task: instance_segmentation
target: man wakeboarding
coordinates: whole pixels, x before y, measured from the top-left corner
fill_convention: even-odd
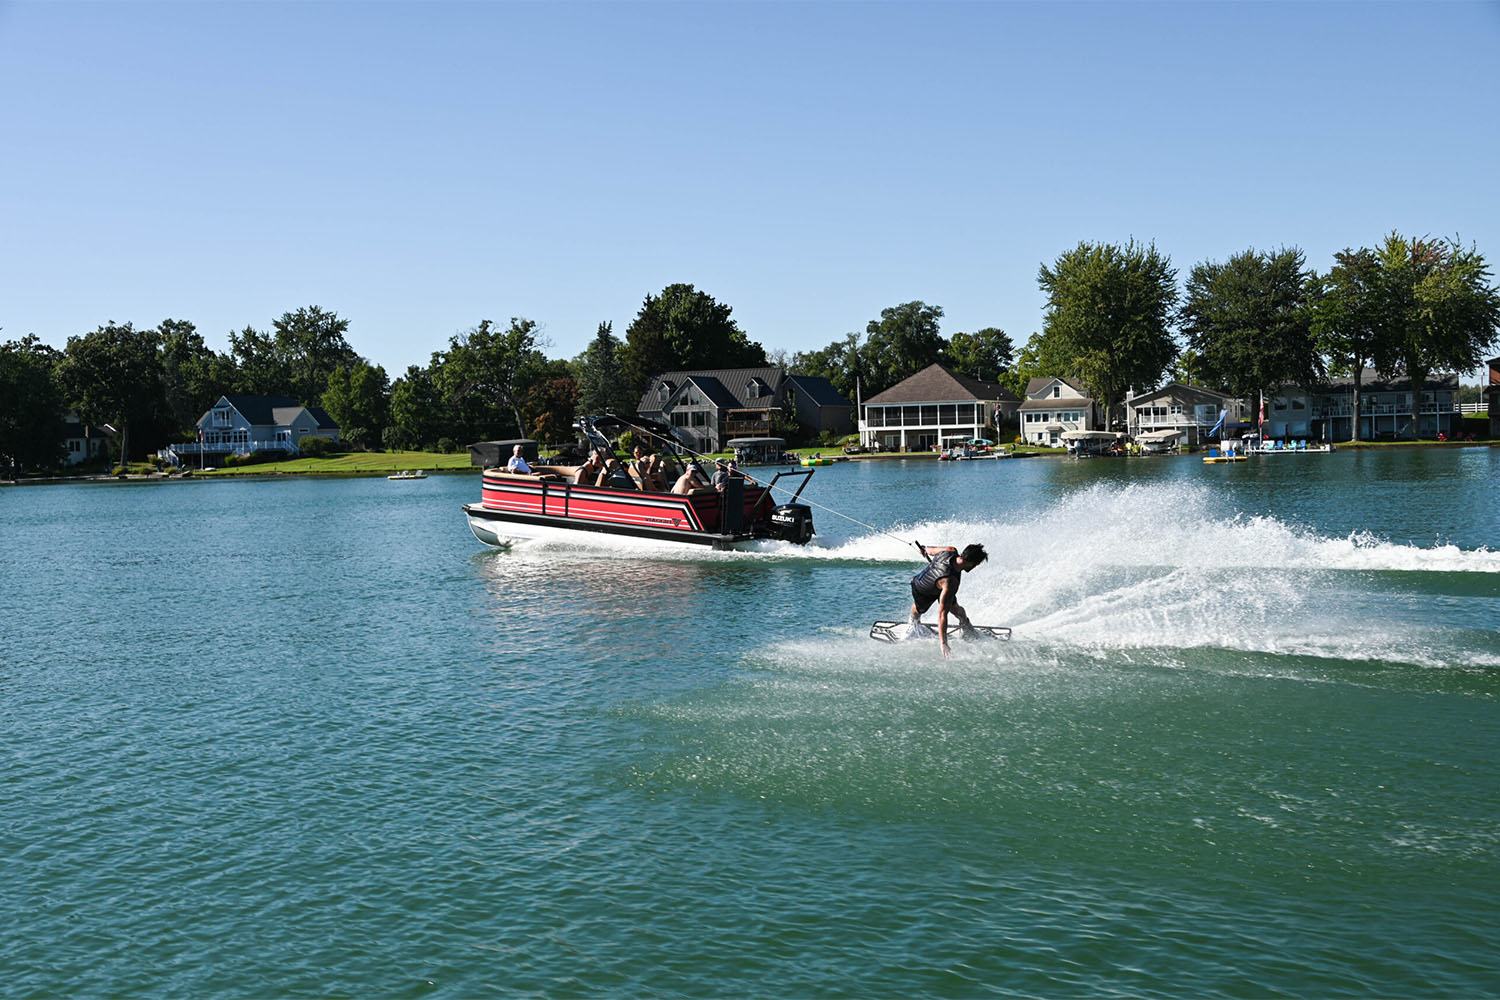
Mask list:
[[[962,629],[969,632],[973,627],[964,608],[957,603],[956,595],[960,585],[962,573],[971,571],[987,559],[987,553],[981,544],[969,544],[961,552],[953,547],[926,547],[917,542],[917,548],[929,563],[911,579],[912,606],[909,617],[909,628],[913,631],[926,628],[920,621],[922,615],[934,602],[938,602],[938,634],[942,654],[945,658],[951,654],[947,635],[947,621],[950,612],[957,616]]]

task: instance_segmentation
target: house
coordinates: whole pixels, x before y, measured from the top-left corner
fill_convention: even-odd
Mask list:
[[[1054,447],[1062,445],[1062,434],[1072,431],[1106,430],[1102,416],[1102,407],[1095,402],[1080,382],[1062,376],[1048,377],[1031,378],[1026,388],[1026,398],[1020,403],[1021,433],[1026,443]]]
[[[1486,399],[1489,421],[1489,437],[1494,438],[1500,438],[1500,357],[1488,360],[1488,383],[1486,387]]]
[[[1128,397],[1125,404],[1128,433],[1134,440],[1195,448],[1206,442],[1223,412],[1228,416],[1226,422],[1238,424],[1246,420],[1249,411],[1245,401],[1207,388],[1174,381],[1165,386]]]
[[[80,464],[108,454],[108,440],[116,434],[115,429],[110,425],[106,424],[94,426],[84,424],[76,412],[68,412],[64,418],[64,442],[66,450],[64,461],[65,465],[71,466]]]
[[[1456,404],[1459,377],[1455,374],[1434,374],[1424,381],[1417,409],[1417,423],[1413,428],[1412,384],[1409,378],[1382,379],[1374,369],[1364,369],[1361,379],[1359,415],[1361,440],[1432,438],[1441,433],[1453,435],[1461,420]],[[1340,441],[1352,439],[1354,379],[1348,376],[1315,386],[1289,388],[1268,397],[1265,402],[1266,420],[1263,432],[1267,438],[1303,438],[1322,441]]]
[[[168,461],[256,452],[280,452],[298,454],[302,440],[317,438],[339,441],[339,428],[322,407],[302,405],[291,397],[262,395],[223,395],[197,421],[198,441],[174,444],[166,449]]]
[[[653,378],[636,409],[640,415],[672,424],[696,451],[719,451],[730,438],[772,436],[772,423],[783,415],[795,414],[799,425],[811,434],[850,432],[853,404],[836,391],[826,378],[791,374],[778,367],[667,372]]]
[[[954,437],[985,437],[988,427],[997,427],[1007,422],[1015,415],[1021,401],[1003,386],[964,375],[939,362],[930,365],[865,402],[859,426],[862,445],[889,450],[921,450],[938,446],[943,439]]]

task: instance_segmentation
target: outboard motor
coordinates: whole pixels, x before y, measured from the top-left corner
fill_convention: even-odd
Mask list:
[[[770,537],[798,544],[807,544],[814,534],[814,530],[811,507],[800,503],[786,503],[773,508],[770,518]]]

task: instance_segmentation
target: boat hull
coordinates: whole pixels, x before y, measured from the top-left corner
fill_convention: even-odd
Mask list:
[[[764,540],[757,537],[595,521],[591,522],[546,515],[488,509],[479,504],[466,504],[463,508],[471,532],[481,543],[506,549],[519,542],[550,540],[589,545],[610,545],[620,541],[632,545],[645,544],[670,548],[699,547],[722,550],[751,547]]]

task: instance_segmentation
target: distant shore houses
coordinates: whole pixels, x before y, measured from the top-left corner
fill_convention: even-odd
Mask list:
[[[1226,424],[1238,429],[1251,422],[1247,402],[1207,388],[1174,381],[1160,388],[1132,395],[1125,402],[1127,433],[1132,440],[1157,450],[1169,450],[1182,447],[1197,448],[1207,443],[1222,414]]]
[[[1021,434],[1026,444],[1057,447],[1064,444],[1064,435],[1105,430],[1102,409],[1080,382],[1070,378],[1057,376],[1031,378],[1026,386],[1025,399],[1019,405]]]
[[[173,461],[258,452],[279,452],[297,454],[303,441],[315,438],[339,441],[340,428],[321,407],[304,405],[287,395],[222,395],[197,421],[198,441],[173,444],[163,451],[163,457]]]
[[[75,466],[109,454],[108,441],[116,435],[115,428],[109,424],[95,425],[84,424],[77,412],[69,412],[64,417],[64,444],[65,450],[64,465]]]
[[[865,401],[859,424],[860,442],[864,447],[876,447],[888,451],[915,451],[939,447],[944,440],[957,437],[983,438],[989,427],[998,427],[1012,421],[1022,402],[1004,386],[965,375],[942,363],[935,363]]]
[[[839,393],[825,377],[790,374],[782,367],[663,372],[651,380],[636,409],[639,415],[671,424],[694,450],[709,452],[723,451],[728,441],[738,438],[765,438],[774,436],[779,415],[795,415],[798,426],[814,434],[848,434],[852,428],[853,403]]]
[[[1433,374],[1423,382],[1413,423],[1413,385],[1409,378],[1382,379],[1373,369],[1366,368],[1360,377],[1360,440],[1398,440],[1454,435],[1462,418],[1455,405],[1459,384],[1458,374]],[[1264,435],[1269,438],[1296,438],[1333,442],[1348,441],[1352,436],[1354,378],[1344,376],[1317,386],[1286,389],[1267,397]]]

